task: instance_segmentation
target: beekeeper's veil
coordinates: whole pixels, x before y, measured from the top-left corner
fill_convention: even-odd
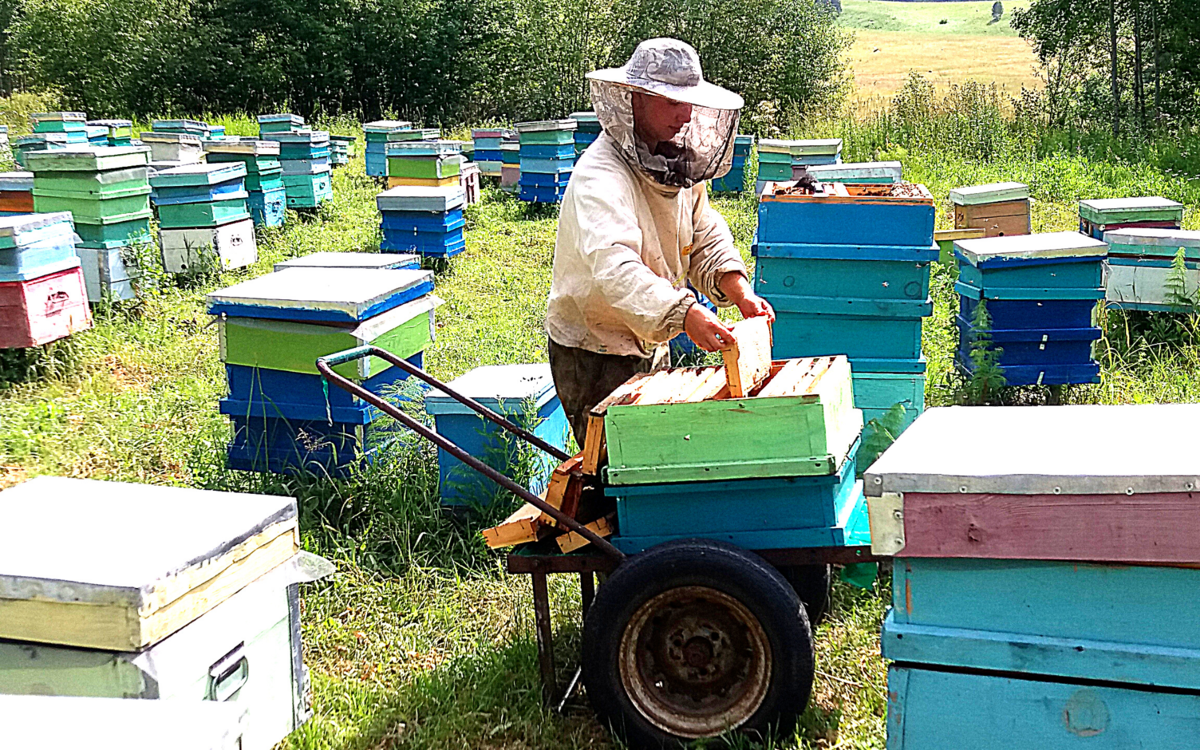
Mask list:
[[[603,128],[617,143],[625,158],[663,185],[685,187],[726,174],[732,165],[733,144],[743,100],[736,94],[703,80],[698,53],[689,45],[676,39],[660,38],[643,41],[636,49],[627,64],[620,68],[598,70],[589,74],[592,103]],[[636,92],[659,96],[691,105],[691,118],[668,142],[646,143],[635,120],[633,97]]]

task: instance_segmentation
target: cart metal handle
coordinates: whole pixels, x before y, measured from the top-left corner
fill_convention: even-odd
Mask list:
[[[316,368],[326,380],[379,409],[481,474],[551,517],[562,526],[578,534],[607,555],[619,561],[626,556],[608,541],[495,469],[483,463],[443,436],[406,414],[394,405],[350,380],[333,371],[333,367],[370,356],[378,357],[437,388],[474,411],[511,433],[562,461],[568,461],[571,456],[549,444],[474,400],[456,392],[421,369],[389,352],[373,346],[366,345],[316,359]]]

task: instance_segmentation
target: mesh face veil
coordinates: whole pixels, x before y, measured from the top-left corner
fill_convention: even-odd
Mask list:
[[[633,99],[638,90],[622,83],[592,79],[590,83],[592,103],[603,129],[616,143],[627,161],[664,186],[688,188],[696,184],[728,173],[732,165],[733,143],[739,121],[739,109],[719,109],[691,104],[691,118],[668,140],[648,143],[644,133],[654,129],[636,121]]]

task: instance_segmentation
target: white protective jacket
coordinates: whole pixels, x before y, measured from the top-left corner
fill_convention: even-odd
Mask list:
[[[749,276],[724,218],[709,204],[705,182],[686,189],[663,186],[627,163],[608,134],[604,133],[580,157],[565,193],[560,214],[546,324],[547,334],[558,344],[606,354],[646,357],[683,330],[685,314],[696,298],[686,287],[687,281],[721,307],[731,304],[717,284],[728,271]]]

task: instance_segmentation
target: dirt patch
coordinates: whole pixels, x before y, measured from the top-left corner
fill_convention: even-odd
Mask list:
[[[21,483],[28,479],[28,473],[21,467],[13,465],[8,466],[0,465],[0,491]]]

